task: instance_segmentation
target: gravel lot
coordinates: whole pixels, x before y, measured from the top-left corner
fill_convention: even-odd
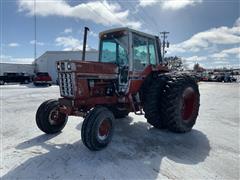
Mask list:
[[[199,116],[193,130],[189,133],[183,134],[176,134],[165,131],[158,130],[151,127],[142,116],[137,116],[131,113],[128,118],[120,119],[115,120],[115,132],[112,143],[105,149],[99,152],[91,152],[82,144],[80,132],[83,119],[78,117],[70,117],[68,123],[63,132],[57,135],[45,135],[39,130],[35,124],[35,113],[39,105],[45,100],[59,97],[58,86],[37,88],[30,85],[9,85],[1,86],[1,123],[1,157],[0,170],[2,179],[97,179],[202,179],[239,179],[239,88],[239,84],[211,83],[200,83],[201,103]]]

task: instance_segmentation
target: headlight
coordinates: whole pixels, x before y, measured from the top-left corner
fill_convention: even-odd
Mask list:
[[[60,70],[60,65],[61,64],[57,63],[57,70]]]

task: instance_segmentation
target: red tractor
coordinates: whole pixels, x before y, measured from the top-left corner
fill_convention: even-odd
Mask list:
[[[198,85],[194,78],[183,74],[171,73],[163,63],[161,51],[161,43],[158,37],[127,28],[119,28],[102,32],[99,36],[100,40],[99,47],[99,62],[72,60],[57,61],[57,66],[61,98],[57,100],[49,100],[42,103],[38,109],[36,115],[36,122],[39,129],[48,134],[60,132],[66,124],[69,116],[79,116],[84,117],[81,133],[82,142],[91,150],[100,150],[108,145],[111,140],[113,134],[114,118],[123,118],[127,116],[129,112],[133,112],[138,115],[145,115],[146,121],[156,128],[160,129],[165,128],[171,131],[181,133],[190,131],[195,123],[198,115],[200,99]]]

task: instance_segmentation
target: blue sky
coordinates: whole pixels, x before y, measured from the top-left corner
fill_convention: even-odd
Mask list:
[[[82,31],[84,26],[88,26],[91,31],[88,40],[88,47],[97,49],[98,45],[98,32],[111,28],[126,26],[146,32],[152,33],[156,35],[165,30],[170,32],[169,39],[171,45],[168,51],[167,56],[177,55],[185,59],[184,62],[190,67],[197,62],[206,67],[239,67],[240,51],[239,47],[240,43],[240,0],[217,1],[209,0],[117,0],[110,1],[108,0],[81,1],[65,0],[36,0],[37,28],[37,57],[48,50],[77,50],[82,48],[82,39],[83,35]],[[34,1],[28,0],[1,0],[1,62],[31,62],[34,57]]]

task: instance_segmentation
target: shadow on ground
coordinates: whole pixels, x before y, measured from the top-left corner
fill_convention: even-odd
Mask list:
[[[159,173],[164,176],[170,178],[175,178],[175,174],[167,173],[161,170],[161,162],[164,157],[175,163],[193,165],[204,161],[208,155],[210,150],[209,142],[206,136],[202,132],[195,130],[185,134],[176,134],[165,131],[161,131],[151,127],[149,124],[142,122],[134,122],[131,117],[121,119],[117,119],[115,123],[115,133],[112,143],[104,150],[96,152],[91,152],[84,146],[80,140],[72,144],[65,143],[63,144],[52,144],[48,141],[57,135],[41,135],[30,140],[17,145],[16,149],[22,152],[30,151],[30,149],[35,149],[33,153],[37,154],[19,165],[14,169],[8,172],[2,179],[44,179],[48,178],[55,179],[114,179],[118,178],[125,179],[156,179]],[[75,128],[80,129],[81,124]],[[172,170],[174,173],[174,166],[171,166]],[[37,147],[41,148],[38,152]],[[45,151],[41,150],[43,147]]]

